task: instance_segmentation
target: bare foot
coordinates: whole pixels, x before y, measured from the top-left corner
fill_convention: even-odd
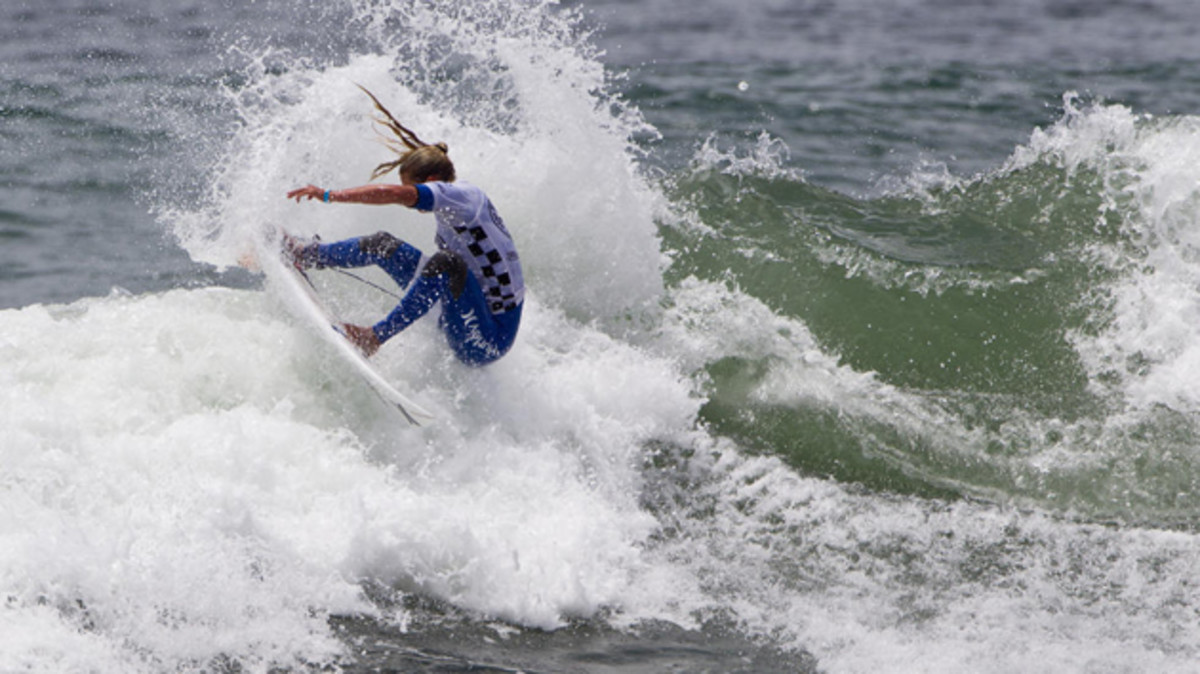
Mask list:
[[[374,331],[371,327],[366,327],[349,324],[343,324],[343,328],[346,336],[365,356],[370,357],[379,349],[380,343]]]

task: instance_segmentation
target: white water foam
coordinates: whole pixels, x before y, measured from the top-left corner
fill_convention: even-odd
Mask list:
[[[1111,265],[1120,277],[1110,284],[1111,317],[1097,335],[1079,334],[1072,336],[1094,380],[1118,380],[1121,394],[1134,409],[1148,409],[1160,404],[1188,414],[1200,409],[1200,388],[1194,375],[1200,367],[1200,122],[1196,117],[1154,118],[1138,115],[1120,105],[1098,105],[1080,109],[1068,94],[1065,118],[1047,132],[1035,134],[1028,148],[1014,156],[1014,166],[1044,158],[1054,160],[1072,172],[1090,168],[1103,176],[1107,209],[1121,214],[1121,243],[1111,248],[1098,246],[1093,252],[1098,264]]]
[[[328,352],[264,293],[213,289],[134,298],[120,296],[4,312],[3,406],[8,437],[3,445],[2,538],[6,622],[15,635],[0,647],[0,669],[32,661],[42,669],[72,669],[80,656],[104,671],[174,668],[225,654],[247,664],[318,662],[341,650],[325,621],[334,612],[374,613],[358,584],[368,580],[421,592],[521,624],[552,627],[569,617],[621,605],[647,569],[638,549],[656,522],[638,507],[640,450],[646,439],[687,432],[697,407],[689,385],[669,367],[597,332],[544,312],[530,311],[521,346],[500,365],[485,371],[456,370],[424,389],[445,417],[430,429],[410,429],[333,362]],[[45,334],[55,334],[56,350],[42,349]]]

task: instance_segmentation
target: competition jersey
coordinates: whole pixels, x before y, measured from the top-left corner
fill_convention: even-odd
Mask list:
[[[515,245],[501,218],[482,189],[466,183],[428,182],[416,185],[418,195],[417,210],[434,212],[437,225],[436,242],[438,247],[458,254],[468,265],[486,296],[493,315],[513,310],[523,301],[524,287],[522,271]]]

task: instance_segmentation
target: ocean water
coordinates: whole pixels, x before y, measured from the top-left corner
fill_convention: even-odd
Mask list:
[[[9,0],[0,14],[0,538],[0,672],[30,672],[1192,672],[1200,659],[1200,177],[1200,5],[1185,0],[960,2],[937,0],[550,2],[507,0],[163,1]],[[308,182],[334,187],[361,184],[389,152],[376,141],[363,84],[426,139],[447,141],[462,178],[486,188],[518,240],[530,289],[515,350],[491,367],[471,371],[456,364],[429,320],[388,342],[375,361],[440,421],[411,428],[374,397],[290,311],[268,281],[236,264],[269,224],[329,239],[383,229],[430,248],[430,219],[403,209],[287,202],[285,192]],[[367,321],[389,309],[393,298],[341,276],[321,279],[347,320]]]

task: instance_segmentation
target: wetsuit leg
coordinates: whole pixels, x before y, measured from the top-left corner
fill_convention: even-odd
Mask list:
[[[430,259],[401,302],[384,320],[373,327],[381,343],[410,325],[429,311],[436,302],[441,301],[443,306],[439,324],[451,347],[460,360],[469,365],[483,365],[496,360],[506,352],[514,341],[520,317],[520,308],[493,317],[484,295],[475,278],[460,257],[447,251],[441,251]]]
[[[465,289],[457,299],[444,302],[439,324],[456,356],[466,365],[481,366],[493,362],[505,354],[514,343],[521,317],[522,305],[501,314],[492,314],[484,293],[473,275],[468,275]]]
[[[378,265],[402,287],[406,287],[411,282],[421,258],[421,251],[387,232],[382,231],[372,235],[350,239],[328,244],[316,244],[311,255],[317,266],[348,268]]]
[[[386,318],[375,325],[373,330],[381,343],[398,333],[426,314],[437,301],[453,301],[463,290],[467,278],[473,278],[465,264],[457,255],[445,251],[441,251],[430,258],[399,304]]]

